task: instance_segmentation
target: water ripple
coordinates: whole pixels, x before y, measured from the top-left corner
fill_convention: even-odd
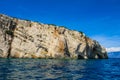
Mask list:
[[[66,60],[58,59],[60,60],[50,59],[0,59],[0,80],[20,80],[18,79],[27,80],[38,80],[42,79],[47,80],[81,80],[81,79],[84,80],[118,80],[120,79],[120,66],[119,59],[106,59],[100,60],[102,59],[94,60]]]

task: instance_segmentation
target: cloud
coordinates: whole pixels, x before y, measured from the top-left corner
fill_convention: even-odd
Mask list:
[[[120,47],[113,47],[109,48],[106,48],[107,52],[116,52],[120,51]]]
[[[115,47],[120,47],[120,36],[105,36],[97,35],[95,36],[91,36],[92,39],[96,40],[103,46],[107,48],[113,48],[111,47],[117,48]]]

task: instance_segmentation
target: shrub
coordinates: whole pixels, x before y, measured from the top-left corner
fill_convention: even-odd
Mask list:
[[[9,30],[5,30],[7,31],[5,33],[9,35],[13,36],[13,31]]]
[[[55,24],[47,24],[49,25],[56,26]]]

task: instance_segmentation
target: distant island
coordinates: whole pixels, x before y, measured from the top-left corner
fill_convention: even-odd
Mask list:
[[[120,51],[115,51],[117,52],[108,52],[109,59],[110,58],[120,58]]]
[[[57,26],[53,24],[44,24],[31,21],[27,20],[23,20],[11,17],[1,14],[0,15],[0,57],[3,58],[52,58],[59,59],[57,58],[83,59],[103,59],[108,58],[107,52],[106,52],[105,48],[100,45],[97,41],[93,40],[88,37],[82,32],[81,32],[70,30],[62,26]]]

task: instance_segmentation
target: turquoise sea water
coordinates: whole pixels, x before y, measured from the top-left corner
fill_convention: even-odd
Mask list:
[[[120,80],[120,59],[116,58],[118,59],[101,59],[93,60],[95,59],[85,60],[67,60],[57,59],[59,60],[53,59],[0,59],[0,80]]]

